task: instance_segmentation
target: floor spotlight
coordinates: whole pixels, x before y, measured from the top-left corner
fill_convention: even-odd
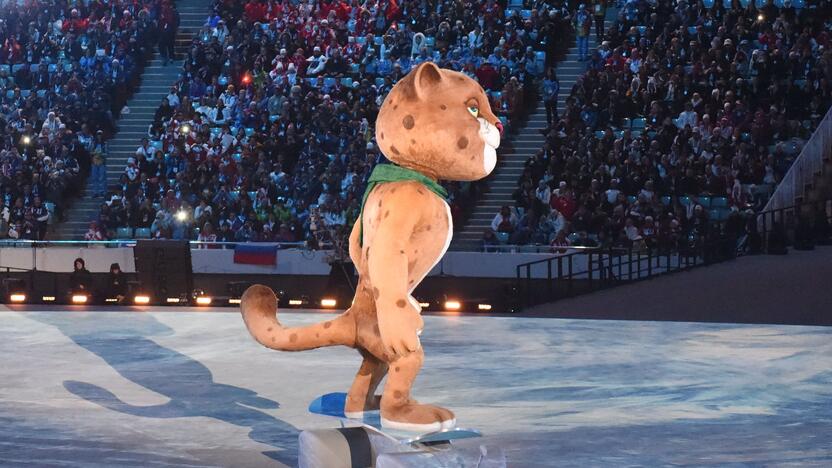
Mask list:
[[[88,301],[88,296],[84,294],[73,294],[71,298],[71,302],[74,304],[86,304]]]
[[[449,300],[445,302],[445,309],[451,311],[456,311],[460,310],[462,306],[460,302],[455,300]]]
[[[321,301],[321,306],[327,308],[332,308],[336,307],[337,303],[336,299],[332,298],[323,298]]]
[[[241,299],[239,298],[230,298],[229,297],[228,302],[230,305],[237,305],[241,304]]]
[[[45,302],[54,302],[56,301],[56,297],[54,296],[42,296],[42,301]]]
[[[22,303],[26,301],[27,297],[24,293],[11,293],[9,297],[10,302],[15,303]]]
[[[139,305],[146,305],[150,303],[150,297],[146,295],[136,295],[134,298],[134,304]]]
[[[166,301],[166,303],[171,304],[178,304],[182,301],[181,300],[180,298],[167,298]]]
[[[490,304],[478,304],[478,310],[483,311],[488,311],[492,310],[492,305]]]
[[[196,298],[196,304],[199,305],[204,306],[211,305],[212,303],[212,298],[209,296],[199,296],[197,297]]]
[[[290,306],[301,306],[303,303],[304,302],[300,299],[289,299],[288,303],[289,303]]]

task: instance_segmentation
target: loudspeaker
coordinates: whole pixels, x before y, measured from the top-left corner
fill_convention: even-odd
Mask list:
[[[165,240],[138,240],[134,248],[134,260],[140,286],[139,291],[151,295],[152,300],[156,302],[164,302],[166,298],[190,297],[193,292],[193,276],[190,247],[188,241]]]

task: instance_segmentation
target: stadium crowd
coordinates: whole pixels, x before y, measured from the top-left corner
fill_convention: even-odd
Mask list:
[[[43,239],[50,216],[61,217],[65,199],[76,194],[82,183],[92,159],[105,157],[106,140],[115,130],[114,117],[121,109],[138,77],[148,51],[152,47],[155,28],[174,7],[168,0],[110,1],[28,0],[24,2],[2,2],[0,8],[0,152],[0,238]]]
[[[587,70],[573,88],[561,115],[555,116],[545,132],[545,146],[528,160],[513,197],[516,204],[499,212],[483,240],[486,247],[502,243],[564,246],[680,246],[723,235],[742,237],[755,229],[748,215],[760,209],[832,102],[832,25],[828,1],[818,8],[795,8],[790,0],[768,0],[759,8],[752,2],[690,1],[627,1],[622,4],[616,20],[604,33],[604,40],[586,61]]]
[[[88,238],[131,236],[221,241],[310,242],[313,246],[343,238],[356,218],[371,169],[383,160],[373,136],[376,111],[395,82],[414,66],[427,60],[464,72],[480,82],[492,98],[492,105],[508,127],[520,120],[535,94],[536,82],[566,39],[567,17],[545,4],[526,15],[517,12],[507,16],[499,1],[456,1],[424,2],[402,1],[313,1],[300,3],[271,0],[244,2],[216,0],[213,13],[193,40],[179,79],[161,103],[148,135],[126,167],[120,185],[102,206],[98,223],[91,228]],[[461,216],[477,185],[448,183],[453,216]]]

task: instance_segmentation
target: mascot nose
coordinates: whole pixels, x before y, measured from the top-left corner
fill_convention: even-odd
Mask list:
[[[495,124],[499,132],[501,137],[502,137],[504,130],[504,128],[502,122],[498,120]]]

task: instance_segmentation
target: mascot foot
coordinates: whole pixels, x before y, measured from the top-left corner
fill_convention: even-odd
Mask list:
[[[365,412],[374,411],[378,411],[380,408],[381,395],[371,395],[366,401],[362,399],[352,398],[348,395],[345,405],[344,412],[346,417],[352,419],[362,419]]]
[[[414,401],[402,405],[382,408],[381,415],[381,420],[382,426],[386,429],[402,430],[411,432],[426,433],[455,428],[456,423],[455,416],[451,411],[437,406],[425,404],[420,404]]]

